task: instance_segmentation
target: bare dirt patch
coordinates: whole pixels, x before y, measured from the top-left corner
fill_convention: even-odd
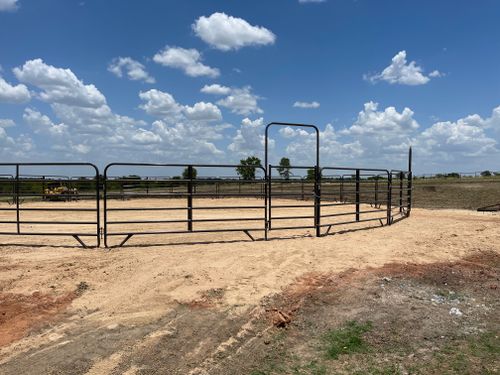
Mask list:
[[[491,252],[480,252],[455,262],[439,262],[428,264],[389,264],[363,271],[353,270],[335,275],[316,275],[303,278],[267,302],[266,311],[278,310],[287,312],[292,321],[284,328],[268,330],[264,340],[254,342],[251,348],[238,358],[232,358],[226,366],[230,368],[236,367],[238,373],[269,374],[436,374],[448,373],[493,374],[500,370],[500,322],[499,313],[500,254]],[[364,328],[358,336],[348,330],[352,325]],[[213,373],[227,374],[221,368]],[[331,356],[329,350],[334,350],[335,356]]]
[[[78,296],[78,292],[72,292],[66,293],[60,296],[56,296],[35,292],[29,295],[10,293],[0,293],[0,347],[11,343],[18,340],[33,330],[39,329],[50,322],[52,322],[63,312],[64,312],[74,299]]]
[[[472,327],[471,337],[480,337],[481,332],[493,332],[493,314],[499,311],[491,296],[499,290],[492,277],[496,272],[485,256],[489,253],[500,253],[500,216],[457,210],[433,210],[415,209],[410,219],[391,226],[316,238],[306,231],[285,231],[277,233],[270,241],[251,241],[242,233],[213,233],[204,235],[133,238],[126,248],[84,250],[73,246],[73,240],[64,238],[54,247],[54,238],[29,238],[44,245],[34,247],[19,244],[21,237],[1,237],[0,271],[0,291],[4,294],[31,295],[37,291],[43,295],[60,296],[74,292],[79,282],[86,281],[85,293],[74,299],[56,319],[0,348],[0,372],[7,374],[29,373],[150,374],[155,373],[186,374],[251,373],[255,371],[278,373],[278,366],[284,359],[304,373],[313,373],[309,366],[350,372],[333,360],[324,360],[318,349],[326,332],[342,328],[349,320],[356,320],[361,326],[370,319],[373,328],[362,337],[372,349],[379,342],[394,346],[391,334],[404,338],[404,332],[415,330],[415,343],[425,342],[419,322],[438,331],[440,336],[454,337],[447,324],[452,321],[456,332],[465,334],[467,327]],[[460,318],[449,314],[451,307],[457,307],[463,314]],[[424,344],[407,355],[420,356],[418,350],[430,349]],[[439,264],[435,271],[418,268]],[[275,325],[276,313],[286,322]],[[470,307],[473,298],[484,307]],[[282,373],[297,373],[293,368],[285,367]],[[341,354],[340,361],[348,362],[352,357]],[[387,332],[387,336],[375,336],[378,331]],[[400,357],[387,356],[381,359],[396,360]],[[470,273],[453,273],[462,268]],[[468,340],[459,341],[468,349]],[[372,366],[380,366],[377,358]],[[129,200],[126,204],[140,204]],[[469,289],[470,284],[480,289]]]

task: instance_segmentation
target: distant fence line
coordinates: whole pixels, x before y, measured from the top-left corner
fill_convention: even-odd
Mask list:
[[[440,173],[418,174],[414,174],[414,178],[476,178],[491,177],[500,176],[500,171],[477,171],[473,172],[460,172]]]

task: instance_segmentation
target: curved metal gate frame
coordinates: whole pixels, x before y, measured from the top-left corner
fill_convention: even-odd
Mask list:
[[[271,196],[272,180],[271,175],[273,166],[268,163],[268,149],[269,127],[276,126],[297,127],[301,128],[314,129],[316,136],[316,163],[314,167],[315,172],[314,185],[314,226],[317,238],[321,236],[321,222],[320,224],[321,215],[320,211],[321,205],[321,171],[319,166],[320,164],[320,132],[317,126],[309,124],[274,122],[270,122],[265,129],[265,167],[267,183],[268,188],[266,192],[268,203],[267,226],[266,231],[272,230],[272,194]],[[295,167],[303,169],[308,167]],[[293,216],[288,218],[293,219]],[[292,165],[291,168],[295,168]]]

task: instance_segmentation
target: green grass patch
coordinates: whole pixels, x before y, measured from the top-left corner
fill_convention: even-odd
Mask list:
[[[331,359],[338,359],[339,355],[346,354],[365,352],[368,350],[368,345],[363,338],[363,335],[372,329],[372,322],[359,323],[355,321],[349,321],[342,327],[338,329],[329,331],[323,338],[325,344],[326,356]]]

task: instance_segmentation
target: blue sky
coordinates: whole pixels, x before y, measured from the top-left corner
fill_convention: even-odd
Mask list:
[[[0,156],[2,161],[81,160],[104,164],[111,161],[200,162],[234,163],[248,154],[262,156],[263,127],[270,121],[303,122],[318,125],[322,131],[321,165],[344,165],[398,168],[404,166],[408,145],[414,145],[416,172],[500,170],[500,4],[496,1],[449,1],[429,2],[349,0],[304,1],[294,0],[256,1],[194,1],[0,0]],[[283,128],[272,133],[272,162],[286,155],[297,165],[312,164],[314,152],[312,135]]]

